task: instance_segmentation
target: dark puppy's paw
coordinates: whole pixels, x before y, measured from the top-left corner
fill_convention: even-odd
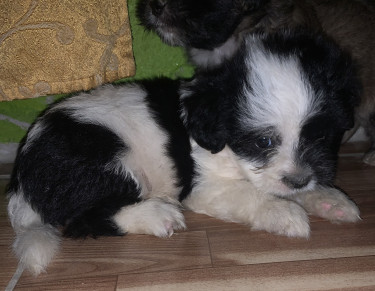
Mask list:
[[[223,138],[226,134],[226,131],[218,128],[215,128],[207,129],[199,125],[190,125],[188,129],[191,135],[196,142],[203,148],[208,150],[213,154],[215,154],[223,150],[226,144],[226,140]]]
[[[227,142],[227,138],[228,134],[225,125],[225,115],[220,105],[219,98],[221,97],[213,96],[209,96],[205,94],[200,94],[196,92],[182,100],[183,113],[182,113],[185,125],[189,133],[198,145],[214,154],[220,152],[225,146]]]

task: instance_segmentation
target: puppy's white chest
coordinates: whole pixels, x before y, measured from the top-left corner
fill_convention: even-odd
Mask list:
[[[227,146],[219,153],[213,154],[197,145],[194,141],[192,144],[192,154],[194,159],[197,166],[197,171],[202,175],[210,177],[218,177],[234,179],[246,179],[242,172],[234,158],[233,153]]]

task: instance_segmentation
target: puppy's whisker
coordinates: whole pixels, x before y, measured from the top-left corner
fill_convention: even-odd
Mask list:
[[[257,169],[259,170],[254,170],[253,173],[257,175],[259,175],[263,173],[264,171],[261,169]]]

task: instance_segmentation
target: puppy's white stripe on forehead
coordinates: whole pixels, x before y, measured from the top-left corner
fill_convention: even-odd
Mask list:
[[[243,93],[247,97],[243,99],[244,104],[239,104],[242,109],[242,118],[246,125],[254,128],[271,127],[275,127],[282,135],[294,133],[294,138],[298,137],[301,126],[306,119],[315,114],[319,107],[320,103],[303,72],[297,56],[282,56],[269,52],[257,39],[249,38],[246,45],[249,49],[249,54],[246,60],[246,65],[248,69],[248,74],[247,85],[244,84]]]
[[[300,171],[298,151],[301,130],[305,122],[320,110],[320,99],[313,90],[300,64],[298,56],[290,55],[284,56],[268,51],[259,40],[249,38],[247,42],[248,54],[245,63],[247,70],[247,79],[244,83],[243,94],[239,105],[240,117],[240,124],[260,134],[277,136],[280,143],[277,148],[277,153],[270,158],[262,175],[253,175],[251,179],[263,187],[270,187],[263,184],[262,180],[266,181],[270,179],[279,181],[280,177],[293,174]],[[265,128],[269,128],[273,133],[263,133]],[[314,186],[313,180],[308,186],[310,188]],[[276,190],[271,188],[267,191],[271,192]],[[281,182],[280,187],[284,186]]]

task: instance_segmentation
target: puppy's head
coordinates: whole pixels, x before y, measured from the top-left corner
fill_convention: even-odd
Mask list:
[[[241,21],[244,15],[250,11],[256,10],[262,3],[262,5],[267,1],[255,0],[140,0],[137,7],[137,14],[142,24],[149,30],[156,32],[163,41],[170,45],[177,46],[181,46],[186,48],[213,49],[226,41],[232,34]]]
[[[244,44],[233,58],[214,70],[202,72],[191,82],[186,84],[181,91],[184,122],[198,144],[214,153],[220,151],[226,145],[230,148],[245,176],[264,192],[282,195],[313,189],[316,184],[327,185],[333,182],[338,151],[343,132],[353,126],[353,111],[359,97],[359,86],[351,65],[350,59],[345,55],[331,42],[319,36],[313,36],[299,32],[286,32],[267,36],[259,35],[247,36]]]

